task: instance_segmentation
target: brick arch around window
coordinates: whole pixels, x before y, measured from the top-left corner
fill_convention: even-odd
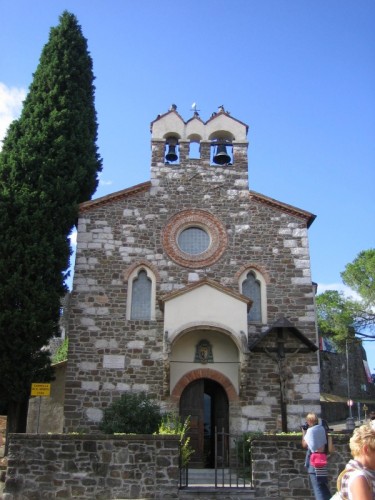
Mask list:
[[[270,284],[270,277],[268,272],[265,267],[258,264],[248,263],[248,264],[241,266],[241,268],[237,271],[235,275],[235,279],[238,281],[242,275],[246,273],[246,271],[254,270],[259,272],[263,277],[266,284]]]
[[[206,267],[211,265],[219,260],[225,251],[228,245],[228,239],[225,225],[215,216],[211,213],[207,211],[199,209],[189,209],[180,211],[172,216],[164,227],[162,235],[162,244],[165,251],[173,261],[182,266],[189,268]],[[178,237],[184,229],[195,228],[201,229],[209,235],[210,243],[207,249],[201,253],[197,254],[192,254],[182,251],[178,243]]]
[[[235,277],[238,283],[239,291],[253,300],[253,305],[248,316],[248,321],[251,323],[256,323],[267,324],[267,286],[270,282],[269,275],[265,268],[264,268],[258,264],[249,264],[242,267],[236,274]],[[244,285],[247,281],[247,289],[245,292]],[[249,280],[253,280],[253,285],[250,285]]]
[[[140,259],[136,261],[130,266],[123,271],[123,278],[126,283],[128,281],[130,276],[137,268],[141,268],[143,266],[147,268],[153,273],[155,277],[156,283],[160,283],[160,275],[157,269],[153,264],[148,261],[144,259]]]
[[[127,284],[127,297],[126,318],[129,320],[135,319],[154,320],[156,313],[155,309],[156,299],[156,285],[160,280],[160,275],[154,266],[145,260],[139,260],[126,269],[123,274],[124,280]],[[134,283],[141,277],[140,273],[145,273],[147,281],[150,285],[145,287],[144,293],[148,295],[144,297],[146,310],[143,310],[141,316],[134,316],[134,312],[133,303],[136,299]],[[139,294],[137,299],[139,301]]]
[[[238,401],[239,397],[231,381],[224,375],[218,371],[208,368],[200,368],[189,372],[182,376],[173,389],[171,394],[171,398],[173,402],[177,404],[179,401],[183,391],[190,383],[196,380],[206,378],[214,381],[221,385],[225,391],[227,395],[229,402]]]

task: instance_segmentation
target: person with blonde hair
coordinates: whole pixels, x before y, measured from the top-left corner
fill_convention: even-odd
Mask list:
[[[342,499],[349,500],[375,500],[375,421],[371,421],[355,429],[349,443],[351,452],[353,459],[348,462],[344,471],[340,474],[338,487]]]
[[[307,449],[305,464],[309,477],[310,484],[316,500],[327,500],[331,499],[331,495],[328,484],[327,461],[326,447],[327,445],[327,434],[325,429],[319,422],[317,415],[314,413],[309,413],[306,417],[306,423],[302,427],[302,446]]]

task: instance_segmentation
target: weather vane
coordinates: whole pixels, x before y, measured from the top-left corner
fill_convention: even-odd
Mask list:
[[[197,105],[196,102],[193,102],[192,107],[191,105],[191,109],[194,111],[194,115],[198,115],[198,114],[200,110],[197,109]]]

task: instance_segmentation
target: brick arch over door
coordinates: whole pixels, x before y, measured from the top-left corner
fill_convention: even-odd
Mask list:
[[[173,401],[178,402],[184,389],[192,382],[199,379],[204,379],[204,378],[212,380],[220,384],[226,392],[229,402],[236,401],[240,400],[232,383],[226,376],[219,372],[215,370],[207,368],[200,368],[189,372],[182,377],[177,383],[174,388],[172,392],[171,397]]]

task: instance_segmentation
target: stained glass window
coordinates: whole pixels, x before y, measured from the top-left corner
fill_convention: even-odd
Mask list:
[[[210,244],[210,238],[206,231],[201,228],[197,227],[189,227],[181,232],[178,238],[178,245],[181,250],[186,253],[190,255],[198,255],[206,251]]]
[[[242,284],[242,293],[253,301],[251,308],[248,314],[248,322],[261,322],[261,287],[260,282],[256,278],[254,271],[250,271],[247,275],[245,279]]]
[[[152,282],[148,277],[146,271],[142,270],[138,274],[138,276],[133,280],[132,287],[131,317],[131,319],[136,319],[147,320],[151,319],[151,296]]]

